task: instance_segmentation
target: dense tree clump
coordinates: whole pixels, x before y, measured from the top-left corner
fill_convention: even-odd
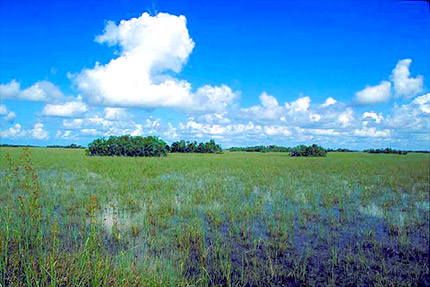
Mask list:
[[[271,145],[267,146],[261,145],[260,146],[242,147],[233,147],[229,149],[232,152],[242,151],[247,152],[288,152],[292,149],[291,148],[278,146],[276,145]]]
[[[112,136],[108,139],[102,138],[97,139],[90,143],[86,151],[88,156],[132,156],[130,157],[139,156],[165,156],[168,151],[166,147],[166,143],[157,137],[150,136],[146,137],[124,135],[126,136]]]
[[[300,145],[294,148],[290,151],[290,156],[297,157],[301,156],[312,157],[323,157],[327,155],[327,153],[325,149],[315,144],[311,146]]]
[[[209,142],[203,143],[204,142],[198,143],[195,141],[192,142],[188,141],[180,140],[182,141],[173,142],[171,146],[169,147],[168,148],[171,153],[222,153],[222,149],[220,145],[215,143],[215,142],[212,138]]]
[[[408,153],[407,151],[397,150],[389,148],[382,149],[382,148],[380,149],[371,149],[365,150],[365,152],[379,154],[393,154],[406,155]]]

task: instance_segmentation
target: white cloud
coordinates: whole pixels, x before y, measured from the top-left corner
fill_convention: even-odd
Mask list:
[[[280,107],[275,97],[271,95],[269,95],[264,91],[259,97],[261,105],[248,108],[241,109],[241,114],[245,117],[250,117],[259,119],[264,120],[272,120],[279,119],[282,114],[286,112],[284,108]]]
[[[320,106],[325,107],[327,107],[331,105],[336,104],[337,102],[334,98],[330,97],[328,98],[327,98],[325,102]]]
[[[132,129],[135,125],[135,123],[131,121],[115,121],[108,120],[96,114],[91,115],[87,114],[87,116],[82,119],[76,119],[68,121],[64,121],[68,127],[70,130],[75,128],[85,130],[81,133],[87,136],[92,134],[108,136],[113,135],[117,135],[130,134]]]
[[[13,112],[11,111],[7,113],[3,118],[5,121],[9,122],[13,122],[16,117],[16,114]]]
[[[250,119],[254,122],[270,126],[276,126],[281,123],[290,130],[295,127],[327,129],[352,128],[356,125],[354,115],[353,109],[345,104],[334,100],[327,100],[331,105],[311,105],[311,97],[301,97],[294,101],[286,103],[282,106],[279,106],[278,101],[275,97],[263,93],[260,97],[261,105],[254,106],[245,109],[241,109],[239,113],[235,114],[226,114],[234,120]]]
[[[81,129],[80,132],[82,135],[87,136],[103,136],[103,133],[102,132],[97,130],[93,128],[91,129]]]
[[[144,132],[141,124],[137,124],[135,125],[135,129],[131,134],[131,136],[142,136]]]
[[[223,113],[205,114],[201,116],[200,117],[200,121],[203,122],[213,124],[227,124],[231,122],[231,120],[227,117],[226,116],[227,113],[225,112]]]
[[[5,99],[13,98],[17,98],[19,95],[21,91],[20,88],[20,83],[15,80],[13,80],[7,84],[0,84],[0,98]]]
[[[313,122],[319,122],[321,119],[322,118],[320,114],[315,113],[311,113],[310,116],[310,120]]]
[[[0,116],[3,116],[7,114],[7,107],[5,105],[1,104],[0,107]]]
[[[184,16],[177,16],[161,13],[154,17],[144,12],[139,18],[134,18],[127,21],[123,20],[117,25],[111,21],[106,25],[104,33],[96,38],[97,42],[112,45],[119,45],[122,49],[119,57],[111,60],[108,64],[104,65],[97,63],[93,69],[85,69],[75,77],[75,81],[84,96],[90,103],[102,105],[121,107],[134,107],[151,108],[164,107],[175,108],[191,105],[190,91],[191,87],[186,81],[182,81],[160,73],[169,70],[179,72],[194,47],[194,43],[189,36],[186,26],[186,20]]]
[[[65,130],[64,133],[62,131],[58,130],[56,133],[56,137],[59,138],[68,139],[72,139],[76,140],[77,138],[75,134],[74,133],[73,135],[71,130]]]
[[[250,122],[246,124],[229,124],[225,125],[217,124],[204,124],[189,120],[186,125],[180,124],[179,127],[183,135],[184,134],[198,135],[199,137],[206,136],[212,137],[215,135],[246,135],[255,134],[262,135],[263,129],[260,125],[255,125],[254,123]]]
[[[311,100],[310,97],[300,97],[295,101],[291,103],[285,103],[286,108],[298,112],[303,112],[307,111],[310,105]]]
[[[63,127],[67,129],[79,129],[81,128],[83,123],[83,119],[76,119],[70,120],[64,119],[63,122]]]
[[[369,128],[365,127],[361,128],[363,129],[355,129],[354,133],[356,136],[363,137],[390,137],[390,130],[386,129],[382,130],[378,130],[374,127]]]
[[[69,102],[62,104],[55,105],[53,104],[48,104],[43,108],[42,113],[43,116],[70,117],[74,117],[79,116],[86,112],[88,109],[85,103],[84,103],[80,101],[72,101],[74,102]]]
[[[27,131],[22,129],[20,124],[15,124],[14,127],[10,127],[8,130],[4,131],[0,131],[0,138],[19,138],[24,137],[27,135]]]
[[[384,121],[384,125],[389,128],[392,128],[398,130],[405,130],[409,132],[422,132],[428,134],[428,130],[430,127],[430,93],[417,97],[410,103],[399,106],[395,104],[393,109],[391,115],[388,115]]]
[[[394,85],[393,89],[395,97],[411,98],[423,91],[423,76],[420,75],[415,78],[410,77],[409,67],[412,61],[411,59],[402,59],[404,60],[399,60],[396,66],[393,70],[390,79]],[[389,101],[391,96],[391,83],[387,81],[382,81],[378,86],[368,86],[364,89],[356,93],[356,103],[363,105],[371,105]]]
[[[364,89],[356,93],[356,100],[359,104],[366,105],[378,104],[379,103],[386,102],[390,99],[391,93],[391,83],[387,81],[382,81],[379,85],[375,86],[368,86]]]
[[[51,102],[55,101],[62,97],[63,97],[63,95],[60,91],[55,85],[48,81],[41,81],[36,83],[32,86],[22,91],[20,98],[32,101]]]
[[[127,114],[126,109],[120,108],[109,108],[109,107],[104,109],[105,116],[104,117],[109,120],[121,120],[127,117]]]
[[[194,111],[217,112],[221,112],[227,109],[229,106],[233,104],[234,100],[238,98],[237,93],[232,92],[231,88],[225,85],[222,85],[218,87],[214,87],[207,85],[199,88],[196,93],[192,95],[193,106],[189,108]]]
[[[263,92],[260,96],[260,100],[263,107],[269,109],[275,108],[279,106],[277,101],[276,98],[270,95],[269,95],[265,92]]]
[[[305,122],[309,121],[314,122],[318,122],[322,118],[320,114],[311,112],[308,112],[311,100],[310,97],[299,97],[295,102],[287,103],[283,106],[279,106],[277,99],[273,96],[263,92],[259,97],[261,105],[253,106],[249,108],[242,108],[237,117],[252,119],[256,121],[295,122]]]
[[[341,102],[323,108],[321,104],[311,105],[310,98],[305,111],[295,101],[288,103],[290,109],[279,105],[279,101],[274,97],[263,93],[260,97],[260,105],[248,109],[248,116],[252,121],[244,123],[244,117],[235,117],[234,110],[230,110],[220,113],[200,114],[196,116],[189,116],[187,122],[176,125],[169,123],[165,124],[158,118],[149,117],[143,120],[107,120],[105,111],[91,115],[87,114],[84,118],[63,120],[63,128],[71,132],[65,136],[62,131],[58,136],[71,138],[77,136],[94,138],[94,137],[126,134],[143,136],[150,135],[158,135],[167,141],[180,139],[199,140],[215,139],[224,145],[281,144],[285,145],[308,144],[314,142],[327,146],[366,147],[370,144],[375,143],[382,144],[385,140],[390,146],[397,141],[417,139],[421,142],[425,135],[421,132],[429,127],[426,123],[430,114],[430,94],[418,97],[407,105],[395,106],[391,114],[379,113],[372,111],[363,112],[356,116],[352,107],[347,106]],[[265,108],[269,111],[279,109],[278,117],[266,118],[262,120],[249,111],[266,112]],[[73,133],[74,129],[79,129],[78,133]],[[279,119],[284,116],[285,122]],[[409,131],[413,131],[414,135],[410,135]]]
[[[13,80],[7,84],[0,84],[0,97],[3,99],[18,99],[31,101],[42,102],[54,102],[62,100],[64,97],[60,90],[55,85],[48,81],[41,81],[37,82],[33,85],[26,89],[21,90],[20,83],[15,80]]]
[[[113,125],[113,121],[110,121],[96,115],[97,116],[91,117],[87,119],[88,123],[92,124],[106,128],[112,125]]]
[[[208,85],[201,87],[193,94],[191,84],[186,81],[175,78],[171,72],[179,73],[186,62],[195,45],[188,33],[185,16],[177,16],[161,13],[153,17],[144,12],[140,17],[122,21],[117,25],[111,21],[106,25],[104,33],[96,37],[97,43],[106,43],[110,45],[119,45],[121,49],[120,55],[105,65],[97,63],[93,69],[84,69],[78,74],[71,77],[84,97],[91,104],[113,107],[170,108],[194,112],[210,111],[215,112],[220,112],[227,108],[237,98],[237,94],[232,92],[230,88],[224,85],[213,87]]]
[[[12,127],[5,131],[0,131],[0,137],[3,138],[10,138],[14,139],[28,137],[35,139],[41,140],[45,140],[49,138],[49,133],[45,130],[42,128],[44,127],[43,123],[36,123],[33,127],[33,128],[28,130],[22,129],[21,125],[20,124],[16,124]]]
[[[96,41],[100,43],[107,43],[111,45],[118,45],[122,47],[121,55],[104,66],[97,63],[93,69],[84,69],[75,79],[84,96],[91,102],[95,104],[118,106],[137,106],[145,108],[168,107],[175,107],[191,104],[189,97],[190,85],[184,81],[180,81],[167,76],[163,77],[156,73],[168,70],[179,72],[194,47],[194,43],[189,36],[186,26],[186,20],[184,16],[179,17],[161,13],[154,17],[144,12],[140,17],[127,20],[123,20],[117,25],[111,21],[106,25],[104,34],[97,37]]]
[[[36,123],[33,128],[33,129],[29,131],[30,136],[36,139],[40,139],[38,140],[44,139],[48,139],[49,137],[49,133],[45,130],[42,128],[44,127],[43,123]]]
[[[333,129],[308,129],[307,131],[312,134],[320,135],[333,136],[337,136],[341,134],[341,133],[336,131]]]
[[[145,127],[155,130],[161,126],[161,119],[157,118],[158,119],[153,119],[153,118],[151,115],[150,117],[146,119],[146,123]]]
[[[415,78],[410,77],[409,67],[412,61],[411,59],[403,59],[398,62],[395,68],[394,68],[390,77],[394,84],[395,96],[400,97],[410,98],[423,91],[423,76],[420,75]]]
[[[76,139],[76,137],[72,135],[72,131],[68,130],[64,131],[64,134],[62,131],[58,130],[55,135],[55,137],[59,138],[68,139]]]
[[[362,118],[364,119],[368,118],[372,118],[376,123],[382,123],[380,122],[384,119],[382,113],[377,114],[373,111],[369,112],[367,112],[363,113],[363,114]]]
[[[350,126],[354,119],[353,113],[354,114],[353,110],[351,108],[347,108],[345,112],[344,112],[338,116],[338,121],[340,121],[344,127]]]
[[[128,115],[126,120],[107,120],[99,114],[95,114],[87,114],[84,118],[72,119],[67,119],[63,120],[63,128],[70,130],[79,130],[79,133],[74,133],[73,137],[80,135],[87,137],[88,136],[103,136],[122,135],[126,134],[131,135],[161,135],[169,128],[162,125],[160,118],[154,118],[151,116],[141,122],[136,122],[128,118],[133,117]]]
[[[175,127],[174,127],[169,121],[167,130],[164,132],[164,136],[171,140],[175,140],[179,138],[179,136],[177,132],[177,128]]]
[[[10,111],[8,111],[7,107],[5,105],[1,104],[0,107],[0,116],[3,116],[3,120],[7,121],[8,122],[14,122],[12,121],[16,118],[16,114],[14,112]]]
[[[427,114],[430,114],[430,93],[428,93],[424,95],[416,98],[412,101],[411,105],[417,106],[423,112]]]
[[[287,127],[283,126],[266,126],[265,125],[264,130],[267,135],[277,135],[290,136],[291,134],[291,132]]]
[[[96,37],[96,42],[101,43],[107,43],[110,45],[119,45],[122,47],[124,56],[138,56],[134,59],[139,60],[139,64],[143,64],[157,70],[164,70],[168,69],[179,72],[193,49],[195,44],[189,36],[186,24],[186,18],[183,16],[176,16],[165,13],[160,13],[152,18],[148,13],[144,13],[138,18],[133,18],[129,20],[122,20],[118,26],[114,22],[109,21],[106,26],[103,34]]]

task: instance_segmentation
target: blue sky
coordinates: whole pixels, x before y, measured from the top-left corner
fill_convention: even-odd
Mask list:
[[[405,149],[429,149],[430,84],[430,27],[429,4],[423,1],[204,1],[1,1],[0,6],[0,143],[45,145],[78,143],[85,145],[96,137],[122,134],[143,135],[157,135],[169,142],[179,139],[203,141],[213,138],[225,147],[240,145],[275,144],[286,146],[317,143],[327,147],[370,148],[390,146]]]

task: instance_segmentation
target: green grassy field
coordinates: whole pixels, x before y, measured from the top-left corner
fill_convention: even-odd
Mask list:
[[[330,153],[326,158],[293,158],[284,153],[173,154],[161,158],[87,157],[83,150],[30,148],[30,153],[21,160],[23,149],[1,147],[0,218],[1,286],[8,286],[90,286],[155,286],[302,286],[429,286],[429,155],[411,153],[405,156],[357,153]],[[8,152],[10,160],[4,158]]]

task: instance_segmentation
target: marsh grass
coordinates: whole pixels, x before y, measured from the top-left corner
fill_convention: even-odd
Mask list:
[[[237,152],[211,155],[189,154],[171,154],[163,158],[85,157],[83,150],[1,148],[0,234],[2,286],[230,286],[294,286],[309,285],[354,286],[429,286],[429,234],[428,155],[411,153],[405,156],[356,153],[331,153],[325,158],[293,158],[277,153],[253,154]]]

